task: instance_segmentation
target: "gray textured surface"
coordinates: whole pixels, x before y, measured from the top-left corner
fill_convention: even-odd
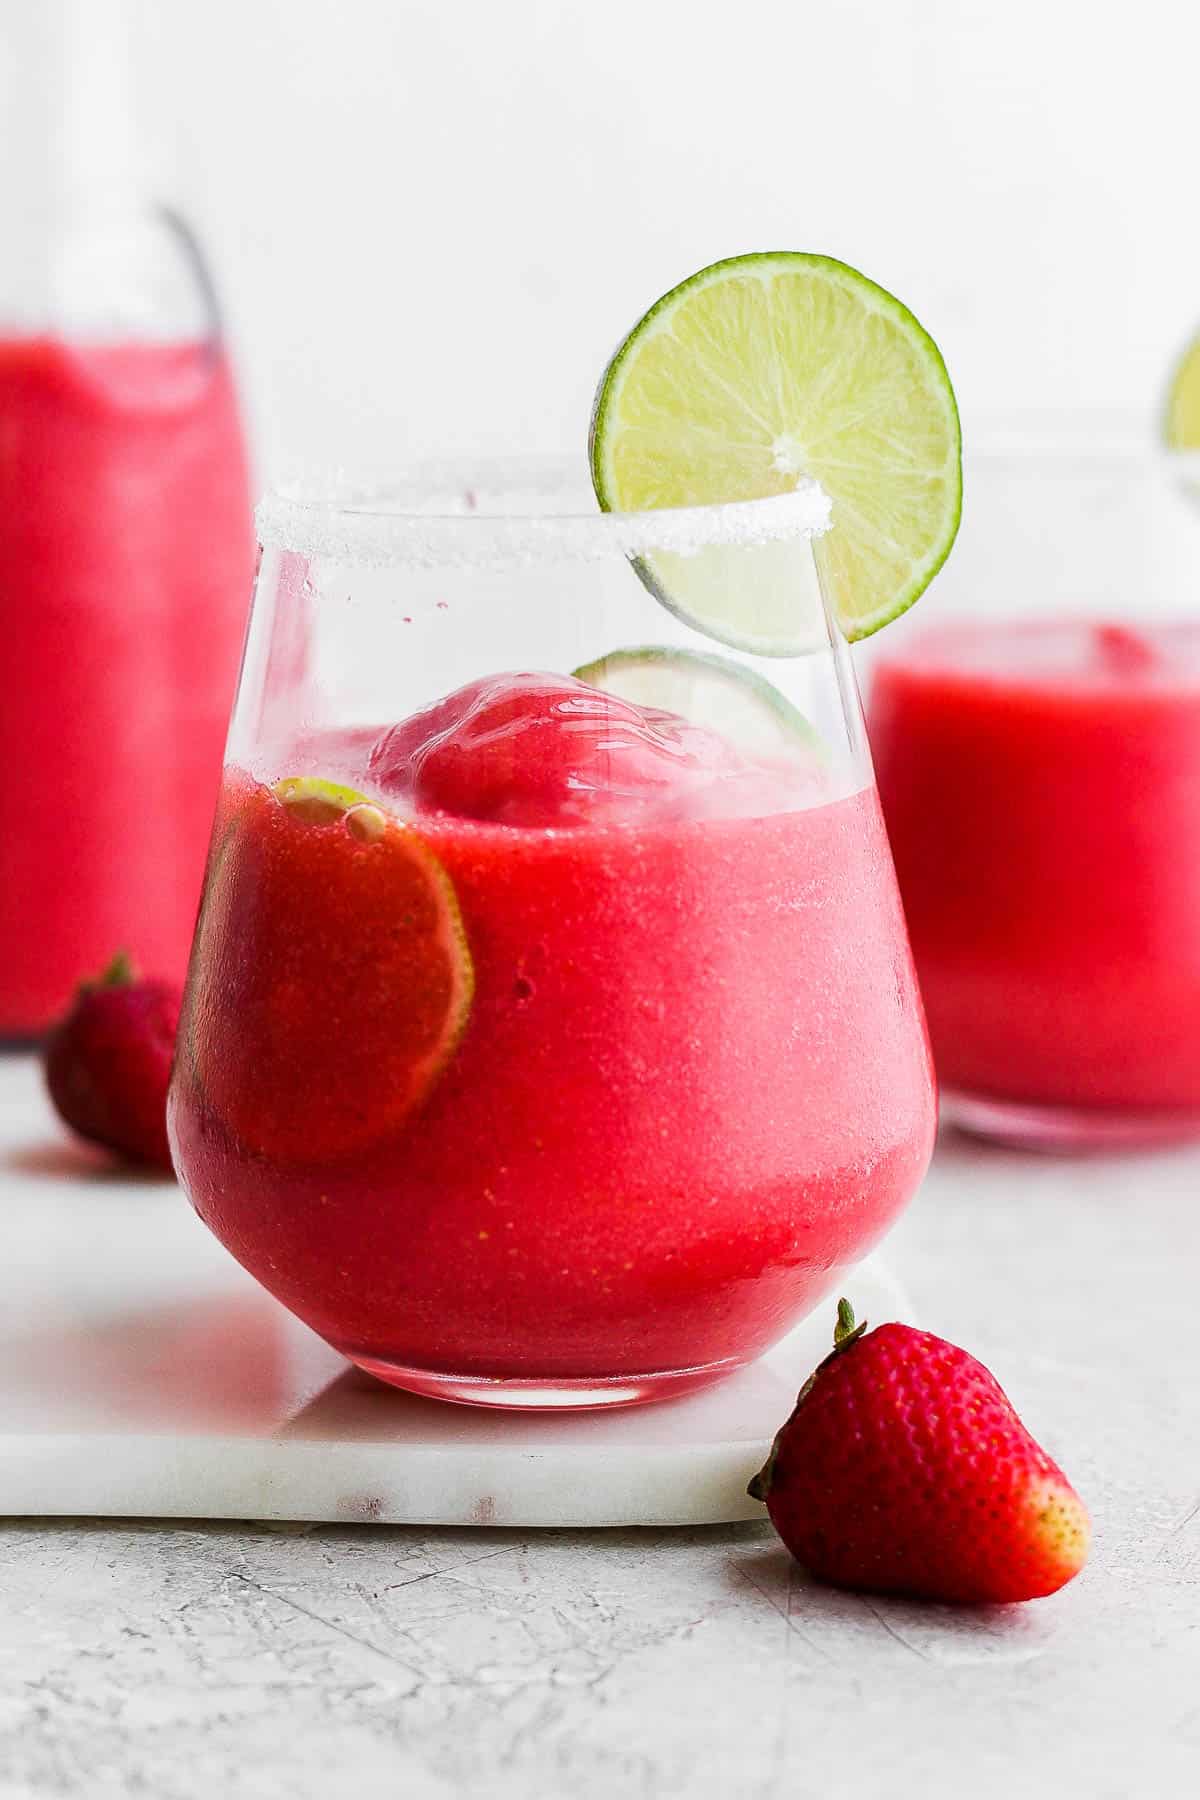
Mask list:
[[[1194,1299],[1200,1237],[1200,1154],[1194,1151],[1098,1161],[1032,1161],[949,1139],[889,1254],[928,1323],[987,1359],[1094,1508],[1098,1544],[1084,1576],[1049,1602],[972,1614],[837,1595],[810,1585],[760,1525],[671,1532],[514,1533],[335,1527],[300,1533],[228,1527],[0,1521],[0,1796],[284,1797],[615,1796],[825,1796],[836,1786],[859,1796],[1065,1794],[1100,1800],[1200,1788],[1200,1312]]]

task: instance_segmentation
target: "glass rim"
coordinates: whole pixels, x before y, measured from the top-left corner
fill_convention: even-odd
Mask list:
[[[711,547],[740,547],[821,536],[831,525],[831,501],[815,480],[802,476],[784,493],[757,499],[627,513],[600,511],[577,457],[514,457],[442,458],[416,463],[385,480],[362,483],[337,476],[280,483],[262,497],[254,515],[261,546],[361,567],[516,567],[550,561],[592,561],[613,556],[636,557],[654,553],[692,555]],[[489,504],[498,498],[507,502],[501,511]]]

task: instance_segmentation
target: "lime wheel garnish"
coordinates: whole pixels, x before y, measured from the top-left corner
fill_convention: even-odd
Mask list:
[[[813,546],[826,592],[847,638],[864,638],[912,605],[944,562],[958,529],[962,490],[959,422],[953,390],[937,345],[902,302],[856,270],[828,256],[798,251],[736,256],[699,271],[656,302],[622,342],[601,380],[593,415],[590,448],[593,485],[603,509],[629,512],[751,500],[783,494],[813,478],[832,500],[832,529]],[[811,621],[796,597],[802,574],[768,545],[751,562],[743,550],[687,557],[655,551],[636,565],[647,586],[672,612],[712,639],[762,655],[791,656],[812,647]]]

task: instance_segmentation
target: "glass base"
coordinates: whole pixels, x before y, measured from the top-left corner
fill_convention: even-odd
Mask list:
[[[593,1378],[561,1377],[502,1379],[428,1370],[344,1352],[362,1370],[394,1386],[425,1397],[458,1404],[518,1411],[585,1410],[633,1406],[677,1398],[730,1376],[744,1364],[733,1359],[672,1371]]]
[[[954,1090],[942,1091],[943,1117],[968,1133],[1020,1149],[1062,1154],[1166,1145],[1200,1137],[1200,1110],[1192,1111],[1075,1108],[995,1099]]]

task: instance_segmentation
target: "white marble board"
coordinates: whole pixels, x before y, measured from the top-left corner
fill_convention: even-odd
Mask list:
[[[744,1490],[803,1379],[829,1345],[831,1308],[825,1306],[762,1362],[706,1393],[672,1402],[603,1414],[508,1415],[398,1394],[351,1368],[257,1286],[206,1232],[172,1183],[124,1174],[63,1135],[49,1108],[32,1058],[7,1056],[0,1069],[0,1514],[129,1516],[513,1526],[695,1525],[761,1517]],[[905,1300],[877,1258],[857,1270],[851,1287],[860,1315],[910,1317]]]

